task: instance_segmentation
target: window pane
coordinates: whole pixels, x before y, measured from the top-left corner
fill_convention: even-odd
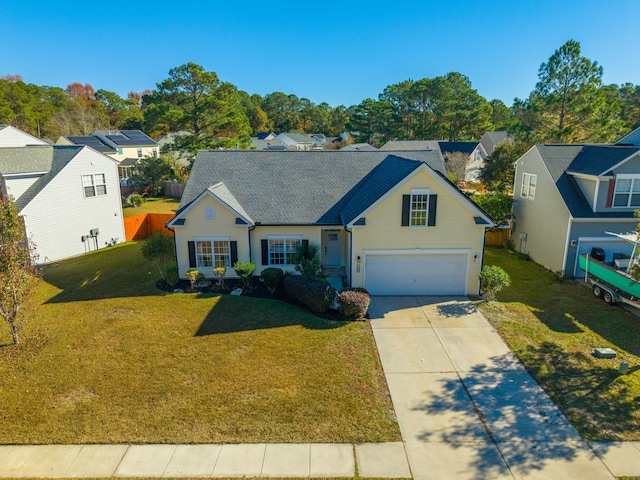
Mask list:
[[[619,179],[616,181],[615,192],[618,193],[626,193],[631,191],[631,183],[632,183],[631,179]]]
[[[106,189],[106,185],[97,185],[96,187],[97,195],[104,195],[107,193]]]
[[[229,241],[214,241],[214,258],[216,267],[230,267],[230,256]]]
[[[629,194],[615,194],[614,199],[613,205],[619,207],[626,207],[628,204],[629,198]]]
[[[269,239],[269,263],[276,265],[284,265],[285,263],[284,244],[284,240],[280,239]]]
[[[85,197],[91,197],[95,196],[95,190],[93,186],[88,186],[84,187],[84,193]]]
[[[197,265],[201,267],[213,267],[212,246],[210,241],[196,241],[196,249]]]
[[[411,194],[411,220],[410,224],[413,226],[426,226],[427,213],[428,203],[428,194]]]
[[[96,185],[97,184],[106,184],[106,181],[105,174],[95,174],[94,176]]]
[[[82,178],[83,182],[83,186],[92,186],[94,185],[93,176],[91,175],[83,175]]]
[[[301,239],[286,239],[286,265],[294,265],[296,262],[297,253],[297,249],[301,244]]]
[[[640,206],[640,194],[636,193],[635,193],[631,195],[631,205],[629,206],[636,207]]]

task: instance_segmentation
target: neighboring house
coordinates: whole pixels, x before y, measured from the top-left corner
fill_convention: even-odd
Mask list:
[[[35,243],[39,263],[47,263],[77,255],[125,240],[121,202],[116,161],[86,146],[61,146],[39,145],[31,146],[0,148],[0,184],[3,198],[12,198],[25,222],[27,234]]]
[[[293,273],[296,247],[307,244],[318,245],[324,267],[341,271],[347,285],[365,287],[373,294],[454,294],[458,295],[477,294],[479,290],[478,274],[482,266],[485,228],[493,226],[492,219],[447,179],[442,158],[438,151],[403,152],[317,151],[304,152],[202,151],[197,156],[176,216],[167,225],[175,230],[176,249],[180,277],[184,279],[186,270],[194,268],[211,278],[213,266],[225,266],[230,269],[228,276],[235,276],[231,266],[237,261],[253,261],[256,265],[255,276],[268,267],[278,267]]]
[[[513,141],[506,131],[492,131],[490,132],[485,132],[474,150],[470,155],[469,165],[467,165],[466,180],[469,181],[479,181],[479,177],[480,171],[484,166],[485,159],[494,152],[496,147],[503,142]]]
[[[147,157],[157,157],[159,154],[159,147],[158,143],[139,130],[96,130],[88,136],[74,136],[60,137],[56,143],[59,145],[86,145],[109,156],[118,162],[119,177],[121,181],[125,181],[129,179],[136,164],[140,159]]]
[[[367,143],[354,143],[341,148],[340,151],[377,151],[378,149],[372,145],[371,145]]]
[[[186,131],[180,131],[161,135],[156,140],[160,154],[169,150],[175,159],[177,164],[184,166],[188,166],[192,157],[193,156],[181,151],[176,151],[171,149],[177,138],[194,135],[190,132]]]
[[[40,139],[9,125],[0,124],[0,148],[7,147],[19,147],[29,145],[47,145],[48,143]]]
[[[614,253],[630,253],[631,245],[609,235],[605,232],[623,233],[635,230],[638,220],[634,215],[634,210],[640,208],[640,146],[604,145],[535,145],[516,162],[514,186],[514,220],[512,237],[518,250],[530,255],[532,259],[553,271],[568,277],[584,275],[577,263],[577,255],[590,252],[593,247],[603,248],[606,253],[606,261],[611,262]]]
[[[322,149],[322,144],[308,135],[292,132],[287,133],[282,133],[276,136],[275,138],[280,141],[290,150],[303,150]]]
[[[255,150],[270,150],[279,151],[288,150],[287,146],[280,140],[275,138],[260,139],[259,137],[251,137],[252,145]]]
[[[458,153],[462,153],[468,156],[467,173],[464,180],[475,180],[469,174],[468,167],[472,164],[475,157],[475,152],[479,144],[478,142],[456,142],[428,140],[411,140],[409,141],[389,141],[379,149],[385,151],[402,151],[425,150],[436,150],[440,152],[445,159],[448,154]]]

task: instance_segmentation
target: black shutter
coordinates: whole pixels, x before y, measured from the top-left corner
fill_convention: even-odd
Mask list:
[[[239,261],[238,260],[237,241],[230,241],[230,252],[231,266],[232,266]]]
[[[309,252],[309,240],[307,239],[303,239],[302,242],[302,246],[303,252],[305,256],[308,256]]]
[[[268,241],[267,239],[261,239],[261,245],[262,261],[262,265],[268,265],[269,263]]]
[[[410,224],[410,208],[411,196],[409,195],[403,195],[402,200],[402,217],[401,226],[409,226]]]
[[[429,197],[428,212],[428,226],[435,226],[436,224],[437,197],[437,195],[430,195]]]
[[[191,268],[195,268],[196,266],[196,257],[195,242],[193,241],[188,241],[189,264],[190,269]]]

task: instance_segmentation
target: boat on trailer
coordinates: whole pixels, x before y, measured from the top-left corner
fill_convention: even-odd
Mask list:
[[[614,255],[613,262],[605,263],[604,254],[599,255],[596,248],[592,249],[591,254],[579,254],[579,266],[585,272],[584,281],[592,284],[592,290],[595,296],[602,299],[608,304],[640,300],[640,283],[628,273],[631,267],[638,262],[638,245],[640,238],[637,232],[623,234],[608,232],[605,233],[615,236],[633,244],[632,255]]]

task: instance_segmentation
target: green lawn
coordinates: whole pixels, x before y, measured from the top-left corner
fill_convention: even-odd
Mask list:
[[[538,265],[504,249],[488,248],[485,255],[485,264],[502,266],[511,276],[512,285],[497,295],[500,302],[482,303],[480,310],[496,328],[532,374],[585,438],[596,440],[640,440],[640,318],[621,306],[610,306],[593,296],[589,287],[572,280],[562,280]],[[619,356],[615,359],[598,359],[590,355],[594,347],[612,347]],[[631,368],[628,375],[619,375],[617,371],[621,361],[629,362]]]
[[[162,294],[153,287],[156,274],[140,253],[140,244],[127,243],[48,267],[31,309],[36,316],[26,324],[19,346],[9,345],[9,330],[0,324],[0,329],[0,378],[0,444],[91,443],[379,442],[401,439],[369,325],[364,322],[345,323],[322,320],[298,308],[278,301],[241,297],[189,294]]]
[[[179,206],[180,198],[172,197],[145,197],[145,201],[140,207],[135,207],[127,206],[123,207],[123,215],[125,218],[137,215],[149,213],[156,213],[175,214],[175,213]]]

